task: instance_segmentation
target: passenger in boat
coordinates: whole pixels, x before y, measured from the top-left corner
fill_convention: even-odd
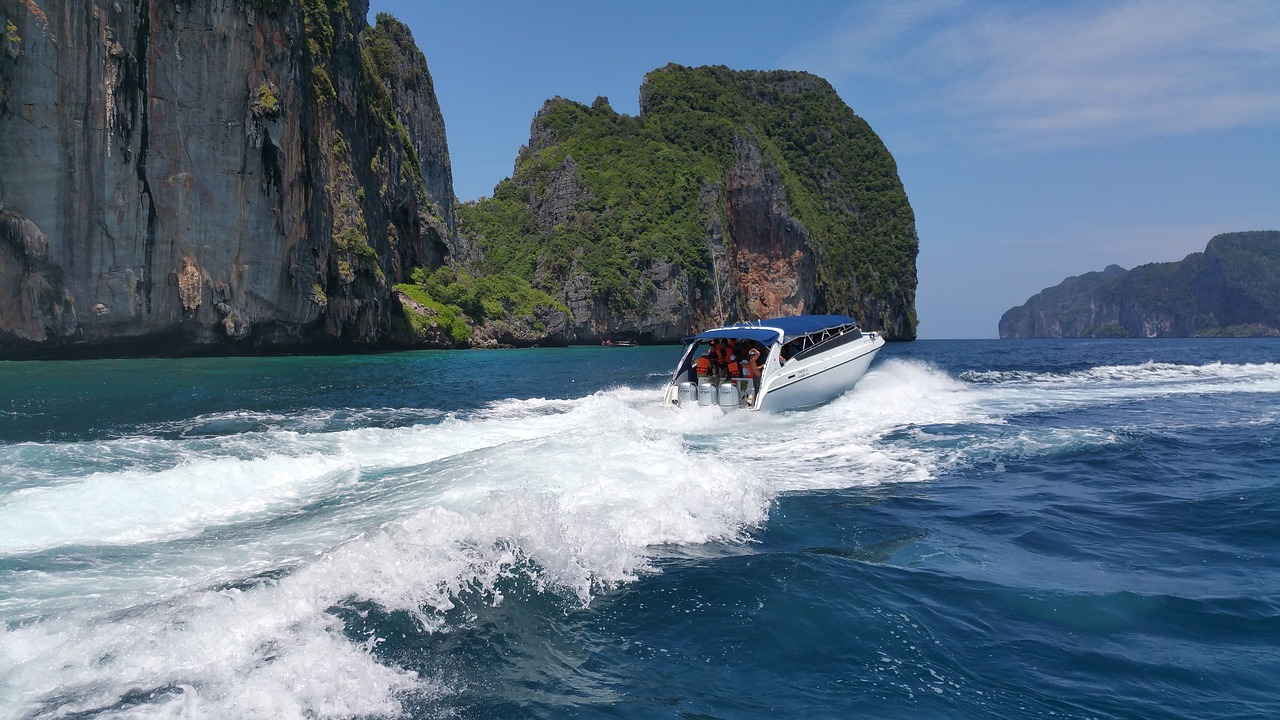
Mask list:
[[[803,338],[798,338],[783,345],[779,353],[779,363],[784,364],[800,351]]]
[[[725,356],[726,374],[727,378],[734,378],[743,377],[743,369],[745,364],[742,357],[738,356],[738,351],[737,341],[731,339],[724,341],[723,350]]]
[[[729,352],[724,342],[718,339],[713,339],[708,354],[710,361],[711,369],[711,373],[717,383],[722,379],[727,377]]]
[[[712,357],[712,350],[710,347],[705,354],[696,360],[693,367],[695,374],[693,380],[697,380],[699,376],[709,377],[711,375],[713,362]]]
[[[754,405],[754,401],[760,390],[763,365],[763,356],[761,350],[756,347],[752,347],[748,352],[747,370],[752,381],[753,389],[751,394],[748,398],[748,404]]]

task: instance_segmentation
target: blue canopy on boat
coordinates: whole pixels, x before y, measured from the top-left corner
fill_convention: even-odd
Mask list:
[[[765,319],[742,324],[711,329],[684,339],[685,343],[719,338],[750,339],[766,344],[771,344],[779,339],[780,332],[784,341],[796,337],[831,328],[855,323],[851,317],[840,315],[802,315]]]

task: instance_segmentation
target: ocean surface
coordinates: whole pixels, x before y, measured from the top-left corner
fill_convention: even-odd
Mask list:
[[[0,363],[0,718],[1280,718],[1280,341],[1276,340],[924,341],[888,345],[853,392],[817,409],[777,414],[662,408],[658,391],[677,361],[678,347],[426,352],[368,356]]]

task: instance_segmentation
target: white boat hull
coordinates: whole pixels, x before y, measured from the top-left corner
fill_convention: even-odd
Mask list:
[[[867,334],[857,341],[841,346],[833,351],[806,358],[792,360],[766,375],[754,406],[757,410],[782,411],[814,406],[834,399],[849,391],[865,374],[878,351],[886,341],[878,334]]]

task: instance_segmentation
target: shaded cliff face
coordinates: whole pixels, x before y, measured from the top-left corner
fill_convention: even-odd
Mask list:
[[[1158,337],[1280,335],[1280,231],[1231,233],[1215,236],[1201,253],[1193,253],[1179,262],[1146,264],[1129,271],[1114,265],[1103,271],[1073,277],[1030,298],[1026,304],[1008,310],[999,321],[1001,338]]]
[[[571,311],[570,341],[593,341],[610,336],[670,341],[709,325],[768,316],[808,313],[846,313],[894,339],[914,339],[917,241],[912,213],[890,155],[866,123],[852,113],[826,82],[809,74],[669,66],[649,74],[641,91],[641,116],[617,115],[602,97],[589,107],[559,98],[547,102],[534,119],[529,144],[520,151],[514,175],[496,188],[494,197],[462,208],[461,234],[476,238],[489,264],[532,278],[535,284],[559,295]]]
[[[403,27],[366,27],[366,2],[231,0],[179,4],[149,0],[55,3],[39,0],[0,0],[0,23],[15,29],[0,59],[0,269],[0,351],[10,355],[184,354],[298,349],[329,350],[380,346],[390,340],[390,314],[399,307],[390,286],[412,266],[438,264],[458,249],[444,130],[423,61]],[[414,80],[409,72],[384,79],[391,68],[420,71]],[[374,58],[373,44],[382,38],[382,63]]]

